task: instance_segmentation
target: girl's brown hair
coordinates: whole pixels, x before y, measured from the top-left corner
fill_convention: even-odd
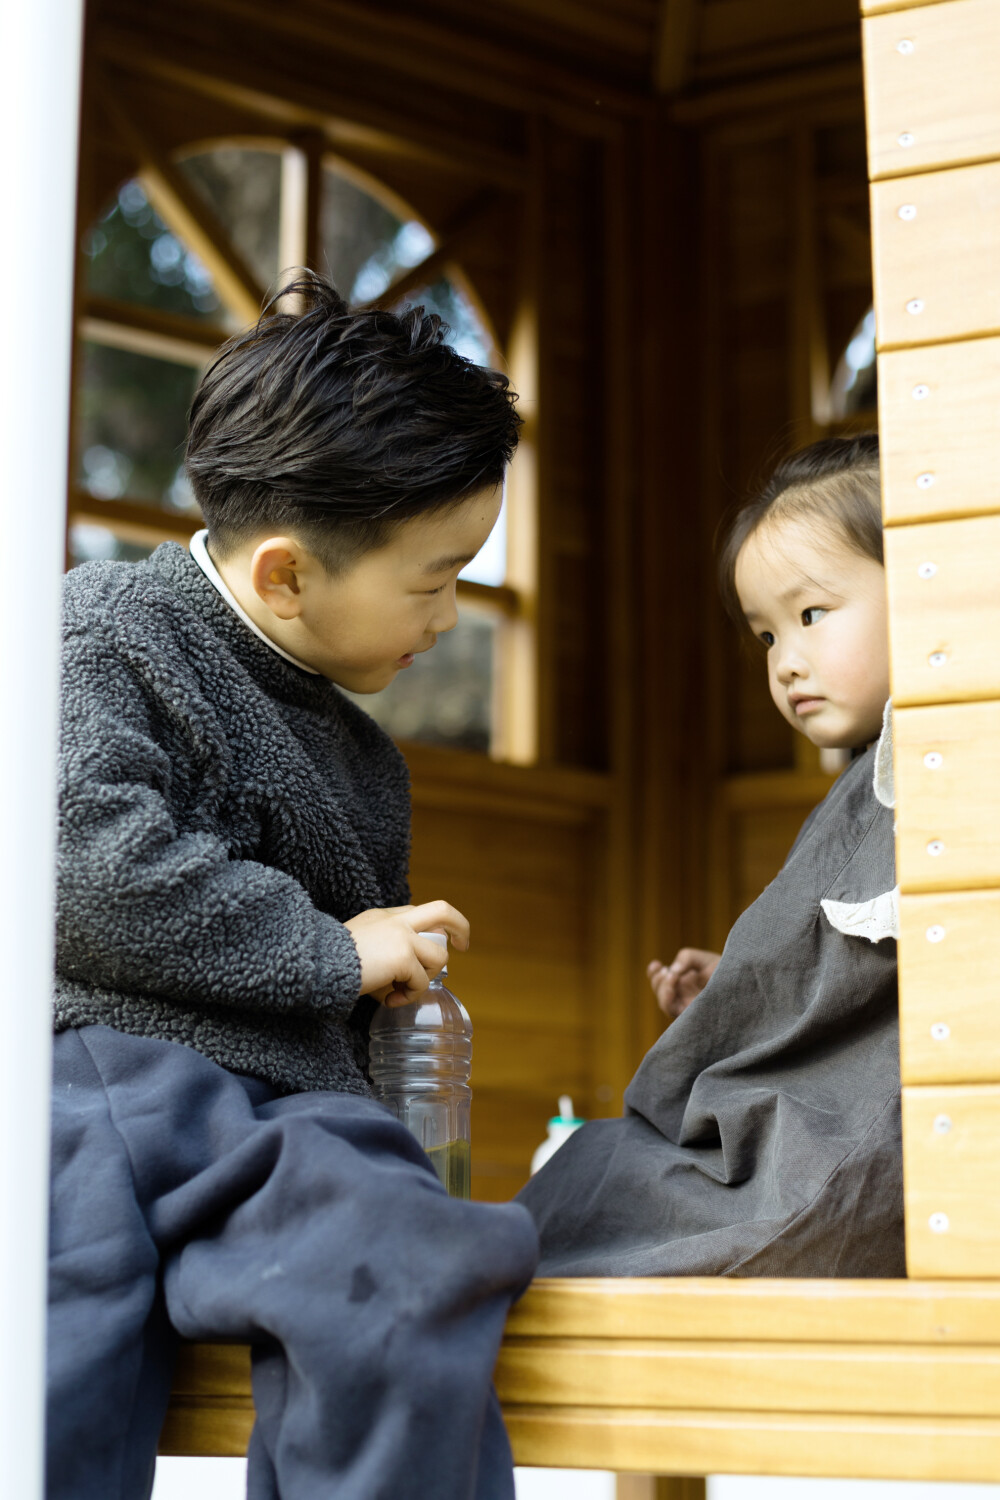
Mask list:
[[[833,537],[861,555],[883,564],[878,434],[866,433],[851,437],[822,439],[787,457],[777,466],[763,490],[738,511],[724,538],[719,558],[719,583],[724,606],[737,625],[745,622],[735,582],[737,559],[745,543],[766,520],[807,519],[818,523]]]

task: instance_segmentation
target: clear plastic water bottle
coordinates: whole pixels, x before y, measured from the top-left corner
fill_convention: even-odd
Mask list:
[[[379,1005],[370,1027],[369,1065],[376,1100],[388,1106],[424,1148],[448,1192],[454,1197],[470,1198],[471,1187],[470,1078],[472,1050],[472,1022],[463,1005],[442,982],[447,966],[422,995],[410,1004],[393,1007]],[[433,932],[423,935],[447,948],[447,935]]]

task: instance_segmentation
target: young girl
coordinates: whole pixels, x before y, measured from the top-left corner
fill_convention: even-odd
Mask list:
[[[781,714],[819,746],[851,749],[855,758],[807,821],[781,873],[735,925],[722,956],[684,949],[670,967],[649,966],[660,1005],[680,1017],[650,1050],[628,1089],[623,1119],[593,1122],[576,1133],[522,1193],[541,1230],[543,1254],[540,1275],[904,1275],[895,939],[896,929],[886,616],[876,437],[820,442],[782,463],[761,495],[739,514],[722,551],[721,580],[725,604],[766,649],[770,691]]]
[[[821,441],[783,460],[759,495],[741,510],[727,536],[720,557],[720,588],[727,611],[740,628],[749,628],[766,649],[770,692],[780,713],[819,748],[859,750],[878,737],[888,690],[887,633],[877,435],[867,433],[856,438]],[[654,959],[646,969],[659,1005],[666,1014],[677,1017],[704,987],[719,962],[719,954],[684,947],[668,967]],[[840,582],[850,597],[836,594]],[[820,554],[825,568],[815,567]]]

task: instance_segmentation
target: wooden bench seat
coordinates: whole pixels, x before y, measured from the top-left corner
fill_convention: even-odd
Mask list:
[[[495,1377],[519,1465],[597,1468],[620,1472],[692,1475],[715,1473],[1000,1481],[1000,1284],[993,1282],[680,1279],[537,1281],[511,1314]],[[244,1346],[190,1345],[182,1353],[160,1449],[165,1454],[238,1455],[245,1451],[252,1422],[248,1350]]]

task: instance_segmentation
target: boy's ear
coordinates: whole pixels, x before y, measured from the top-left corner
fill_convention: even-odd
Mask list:
[[[264,604],[281,620],[292,620],[301,614],[301,577],[306,558],[301,548],[291,538],[279,536],[265,540],[257,546],[250,561],[250,582],[255,592]]]

